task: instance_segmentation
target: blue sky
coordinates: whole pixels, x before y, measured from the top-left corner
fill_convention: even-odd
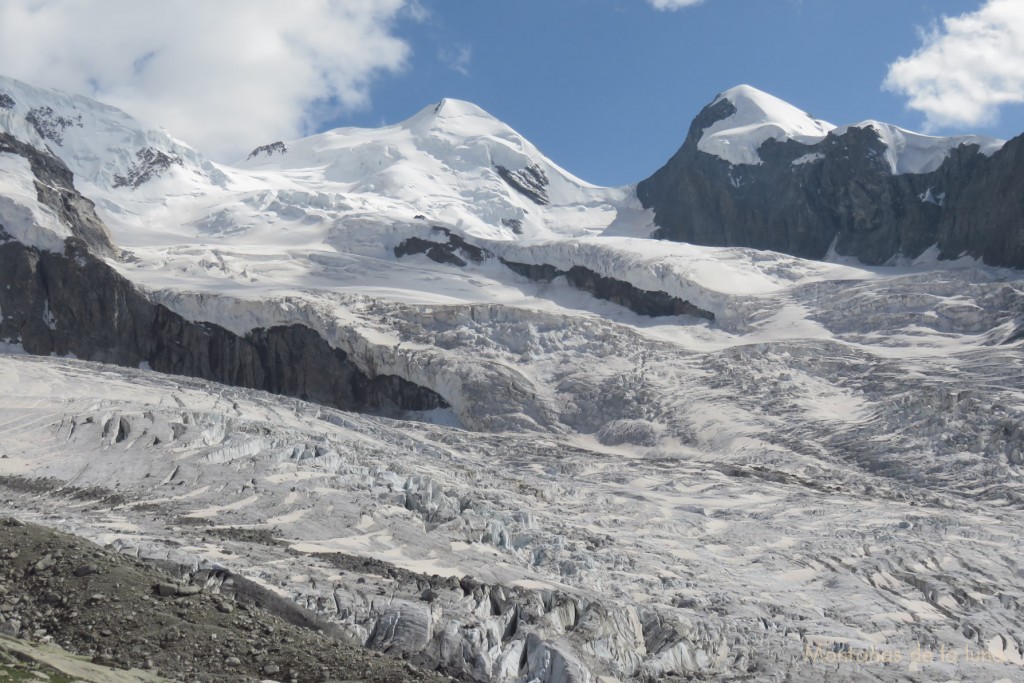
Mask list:
[[[919,131],[926,127],[924,114],[906,109],[907,97],[881,88],[891,63],[921,47],[921,30],[932,28],[943,15],[958,15],[979,9],[980,0],[713,0],[674,11],[659,11],[641,0],[517,0],[511,3],[482,0],[420,0],[429,17],[416,21],[406,15],[393,30],[412,47],[404,70],[377,78],[370,89],[371,106],[332,123],[371,126],[399,121],[444,96],[473,101],[518,130],[557,163],[590,182],[612,186],[634,182],[651,174],[679,147],[693,116],[719,92],[739,83],[750,83],[836,125],[874,118]],[[977,132],[1005,138],[1024,132],[1024,107],[1018,104],[1002,108],[997,124],[938,128],[934,133]]]

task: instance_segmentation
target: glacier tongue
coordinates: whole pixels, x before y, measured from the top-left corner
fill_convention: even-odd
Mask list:
[[[681,676],[743,677],[785,671],[792,680],[817,681],[828,670],[838,680],[902,680],[906,669],[836,664],[825,652],[910,654],[914,648],[984,651],[999,641],[999,657],[957,663],[960,676],[985,677],[1014,661],[1021,599],[1014,576],[1021,560],[1014,540],[1021,532],[1019,484],[976,489],[983,472],[931,472],[910,460],[872,473],[851,449],[850,437],[875,418],[854,399],[817,390],[818,420],[838,437],[809,452],[810,435],[780,428],[774,442],[756,445],[755,423],[723,422],[725,404],[708,416],[733,435],[732,448],[621,449],[570,436],[477,433],[342,413],[292,400],[136,370],[103,368],[80,362],[6,355],[0,368],[20,389],[0,399],[0,417],[20,416],[3,433],[3,508],[135,553],[193,567],[226,566],[329,618],[366,644],[474,680],[583,681]],[[959,403],[964,425],[978,421],[984,403],[973,397],[925,396],[916,388],[874,408],[884,414],[921,413]],[[773,351],[740,348],[735,361],[716,367],[718,377],[749,387],[770,377]],[[949,663],[934,661],[915,670],[927,679],[951,674]],[[756,395],[736,405],[740,412],[771,405]],[[792,420],[784,393],[771,410]],[[837,362],[817,349],[801,362]],[[835,376],[854,378],[864,371],[856,366]],[[905,437],[897,435],[887,450],[896,453]],[[829,401],[843,410],[829,415]]]

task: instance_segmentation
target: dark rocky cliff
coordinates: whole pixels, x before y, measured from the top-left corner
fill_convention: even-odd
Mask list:
[[[52,209],[60,220],[71,228],[91,252],[103,256],[113,256],[116,252],[106,227],[96,214],[94,203],[77,192],[73,184],[73,174],[59,158],[40,151],[6,133],[0,133],[0,152],[20,156],[27,160],[35,178],[34,183],[38,201]]]
[[[841,134],[831,133],[817,144],[769,140],[760,147],[761,165],[735,165],[697,149],[703,130],[737,111],[729,99],[722,99],[704,109],[693,122],[683,145],[661,170],[638,185],[637,194],[645,208],[654,208],[657,238],[715,246],[740,246],[773,250],[813,259],[823,258],[834,243],[837,254],[855,257],[868,264],[881,264],[901,256],[913,258],[937,244],[944,260],[967,254],[994,265],[1024,268],[1024,136],[1016,137],[989,158],[975,144],[955,148],[941,166],[931,173],[893,175],[885,156],[886,147],[873,127],[850,128]],[[792,163],[811,154],[819,156],[806,163]]]
[[[341,350],[333,348],[312,329],[296,325],[253,330],[242,337],[214,324],[192,322],[149,299],[96,254],[112,255],[115,250],[91,203],[74,190],[71,173],[59,159],[5,136],[0,137],[0,150],[27,158],[35,175],[39,200],[54,209],[76,236],[66,240],[64,254],[47,251],[20,243],[0,227],[0,341],[19,342],[28,353],[39,355],[73,355],[81,359],[135,367],[145,363],[155,371],[206,379],[234,386],[259,389],[344,409],[396,414],[406,410],[426,410],[448,406],[441,395],[391,374],[369,377]]]

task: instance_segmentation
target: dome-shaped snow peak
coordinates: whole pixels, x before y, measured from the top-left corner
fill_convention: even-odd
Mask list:
[[[557,166],[514,129],[473,103],[447,98],[426,107],[402,122],[378,128],[342,127],[302,139],[280,143],[287,153],[252,155],[235,166],[268,181],[315,185],[318,190],[368,198],[369,203],[408,206],[410,217],[417,215],[485,237],[546,236],[556,232],[579,233],[604,229],[627,191],[594,187]]]
[[[704,130],[698,145],[700,151],[717,156],[733,164],[759,165],[763,162],[756,151],[768,139],[792,139],[808,144],[820,141],[835,127],[830,123],[816,119],[803,111],[780,99],[748,85],[739,85],[720,94],[711,106],[726,100],[733,105],[735,111]]]

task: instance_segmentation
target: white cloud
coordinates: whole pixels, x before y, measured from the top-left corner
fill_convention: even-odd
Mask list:
[[[468,45],[462,45],[451,48],[442,48],[439,50],[438,57],[448,67],[464,76],[469,76],[469,68],[472,57],[472,46]]]
[[[123,109],[151,125],[162,126],[214,158],[231,161],[266,141],[296,137],[343,112],[368,105],[370,83],[382,72],[401,70],[410,51],[407,44],[393,34],[393,23],[400,15],[414,18],[423,11],[418,2],[403,0],[172,0],[4,0],[0,5],[0,71],[28,82],[86,94]]]
[[[664,10],[672,11],[699,4],[704,0],[647,0],[650,5],[659,10],[666,11]]]
[[[890,66],[884,88],[908,96],[908,107],[925,113],[927,128],[983,125],[995,122],[1001,105],[1024,102],[1024,0],[988,0],[978,11],[955,17],[942,17],[941,24],[922,34],[923,46],[908,57],[899,59]]]

